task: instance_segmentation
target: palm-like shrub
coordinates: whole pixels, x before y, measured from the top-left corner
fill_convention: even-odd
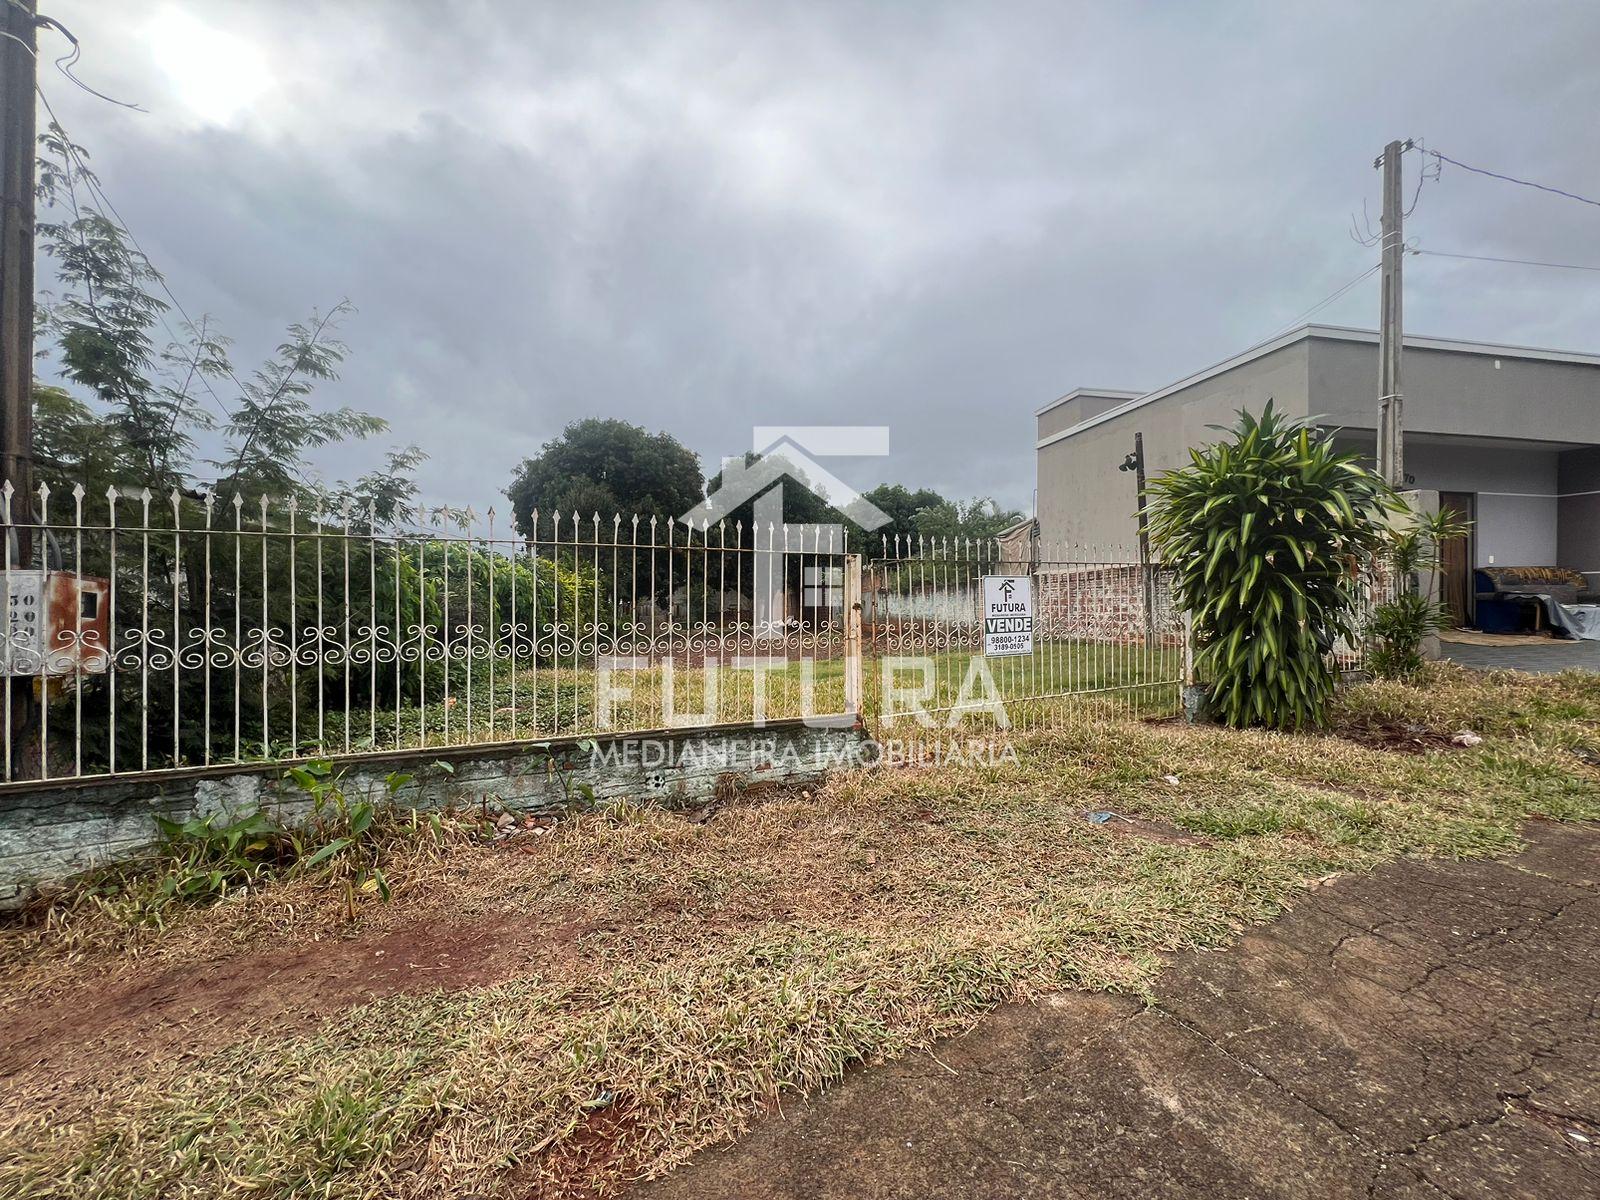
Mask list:
[[[1337,677],[1330,655],[1337,640],[1359,641],[1356,623],[1360,568],[1379,546],[1393,493],[1351,453],[1336,452],[1328,436],[1305,420],[1288,418],[1269,401],[1259,420],[1244,411],[1226,439],[1190,452],[1191,463],[1153,479],[1147,490],[1151,537],[1164,562],[1175,571],[1177,597],[1193,618],[1196,674],[1209,686],[1208,709],[1225,724],[1291,729],[1323,725]]]
[[[1442,544],[1468,533],[1471,525],[1447,510],[1430,513],[1414,513],[1397,520],[1389,529],[1379,556],[1397,590],[1391,599],[1377,606],[1366,630],[1365,664],[1377,677],[1410,681],[1423,666],[1422,643],[1430,635],[1450,626],[1452,619],[1448,609],[1433,600]],[[1428,587],[1420,588],[1421,575],[1428,576]]]

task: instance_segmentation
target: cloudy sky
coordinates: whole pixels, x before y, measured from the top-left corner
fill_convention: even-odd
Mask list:
[[[73,137],[90,149],[106,190],[190,313],[212,313],[236,339],[240,364],[271,351],[284,324],[347,296],[358,310],[343,329],[353,357],[324,398],[376,412],[433,456],[421,475],[431,500],[481,506],[497,499],[515,463],[577,416],[616,416],[677,434],[710,470],[748,445],[752,424],[884,423],[891,428],[891,457],[829,463],[860,486],[887,479],[1030,504],[1034,408],[1075,385],[1152,388],[1272,335],[1377,260],[1347,233],[1352,213],[1378,210],[1376,155],[1389,138],[1413,137],[1454,158],[1591,195],[1600,194],[1600,5],[1588,0],[1331,3],[878,3],[580,4],[531,0],[126,0],[40,0],[82,39],[81,77],[148,113],[98,102],[47,69],[40,80]],[[1413,332],[1600,350],[1600,274],[1415,257],[1407,261],[1407,322]],[[1423,188],[1408,231],[1422,248],[1507,257],[1600,263],[1600,210],[1450,169]],[[1373,326],[1377,281],[1370,278],[1315,319]],[[376,458],[380,445],[324,464],[338,478]],[[1408,155],[1408,196],[1421,160]]]

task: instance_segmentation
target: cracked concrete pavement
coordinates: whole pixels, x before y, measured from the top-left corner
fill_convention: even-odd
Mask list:
[[[667,1179],[633,1188],[631,1197],[833,1198],[1100,1197],[1301,1197],[1385,1200],[1600,1196],[1600,827],[1535,822],[1523,853],[1499,861],[1398,863],[1312,891],[1289,913],[1224,951],[1180,955],[1158,981],[1155,1005],[1109,995],[1068,993],[998,1010],[968,1034],[897,1062],[855,1071],[830,1092],[767,1117],[734,1146],[704,1152]]]

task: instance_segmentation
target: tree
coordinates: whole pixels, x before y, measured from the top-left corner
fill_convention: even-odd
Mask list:
[[[928,508],[945,503],[944,497],[934,490],[925,488],[912,491],[901,484],[883,484],[863,494],[866,499],[889,517],[889,522],[865,535],[861,544],[869,554],[874,548],[881,550],[886,541],[892,546],[896,541],[914,537],[917,531],[916,521],[919,514]]]
[[[68,388],[34,382],[36,479],[51,490],[47,514],[56,525],[83,516],[72,539],[35,539],[36,552],[91,576],[109,577],[118,590],[118,653],[163,662],[153,631],[167,633],[173,687],[147,691],[132,671],[111,671],[79,682],[73,698],[75,719],[104,734],[83,741],[136,756],[155,746],[155,729],[176,758],[205,754],[210,738],[227,736],[225,714],[243,700],[238,674],[179,668],[229,652],[216,633],[231,627],[239,640],[230,651],[248,655],[253,637],[262,671],[273,668],[272,697],[261,701],[263,730],[269,709],[311,705],[338,672],[331,658],[300,659],[287,678],[268,638],[288,628],[304,634],[304,609],[284,611],[277,585],[290,579],[302,595],[328,596],[352,612],[351,581],[378,578],[377,541],[324,556],[320,530],[388,525],[405,519],[417,493],[413,472],[424,456],[415,447],[391,452],[385,467],[330,488],[314,482],[307,457],[315,448],[380,433],[387,426],[378,416],[315,404],[316,386],[335,378],[347,350],[334,336],[348,302],[293,326],[265,364],[241,380],[228,360],[229,342],[206,317],[172,331],[161,276],[118,222],[92,202],[100,190],[82,151],[54,124],[40,139],[38,246],[53,261],[59,294],[37,305],[43,360],[56,366]],[[138,557],[114,553],[116,539],[91,532],[102,525],[138,537]],[[110,728],[113,697],[141,720]],[[174,530],[170,538],[131,533],[144,521]],[[13,498],[14,519],[39,506],[29,498]],[[396,540],[383,565],[405,567]],[[234,537],[208,537],[201,531],[231,527]],[[387,684],[373,676],[372,694]],[[200,462],[202,448],[217,458]]]
[[[38,458],[50,485],[82,482],[91,496],[103,495],[108,484],[128,492],[144,487],[163,497],[173,490],[191,497],[206,489],[222,497],[293,494],[316,505],[324,494],[307,484],[309,451],[335,442],[370,437],[388,428],[381,418],[344,407],[321,410],[310,399],[318,383],[334,380],[347,348],[334,337],[339,321],[353,310],[346,300],[293,326],[270,359],[241,381],[227,356],[230,343],[205,316],[158,350],[157,328],[165,327],[170,306],[154,293],[163,286],[160,274],[118,223],[88,200],[99,192],[98,181],[86,165],[87,153],[54,124],[39,138],[38,198],[49,216],[36,226],[41,247],[54,261],[62,294],[38,305],[40,332],[52,338],[62,377],[89,393],[87,402],[55,388],[35,389],[36,418],[41,424]],[[397,514],[396,496],[411,496],[415,484],[381,472],[364,477],[365,497]],[[204,465],[194,462],[198,435],[220,433],[222,456]],[[422,459],[421,451],[412,448],[390,455],[390,470],[410,472]]]
[[[1259,419],[1243,411],[1226,441],[1190,451],[1190,465],[1160,475],[1147,486],[1152,542],[1175,572],[1178,600],[1193,616],[1197,671],[1209,685],[1208,708],[1228,725],[1291,728],[1324,726],[1338,675],[1330,656],[1338,640],[1359,643],[1356,619],[1361,573],[1383,542],[1386,512],[1395,504],[1392,492],[1351,453],[1336,453],[1329,435],[1304,419],[1289,419],[1269,401]]]
[[[511,501],[516,528],[526,536],[533,535],[533,512],[538,509],[543,523],[546,514],[578,512],[585,521],[598,512],[606,522],[614,514],[653,516],[674,519],[704,499],[704,481],[697,456],[667,432],[651,434],[641,427],[618,419],[587,418],[570,423],[559,436],[545,443],[538,455],[522,461],[505,493]]]
[[[915,531],[922,536],[976,541],[992,539],[1022,518],[1020,511],[1001,509],[993,499],[988,497],[975,497],[966,502],[942,500],[921,510],[914,519]]]

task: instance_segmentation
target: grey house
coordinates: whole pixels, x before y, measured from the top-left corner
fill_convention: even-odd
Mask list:
[[[1593,587],[1600,584],[1600,355],[1422,337],[1406,337],[1403,368],[1406,473],[1408,487],[1439,493],[1439,502],[1472,518],[1475,530],[1463,544],[1447,548],[1446,599],[1462,618],[1470,616],[1473,566],[1565,566],[1584,572]],[[1150,393],[1081,388],[1037,409],[1037,509],[1040,542],[1131,547],[1136,540],[1134,475],[1117,471],[1142,433],[1148,476],[1187,462],[1187,449],[1217,439],[1210,425],[1230,424],[1241,407],[1258,413],[1269,398],[1293,415],[1313,416],[1345,446],[1374,453],[1378,370],[1378,334],[1365,330],[1309,324]]]

